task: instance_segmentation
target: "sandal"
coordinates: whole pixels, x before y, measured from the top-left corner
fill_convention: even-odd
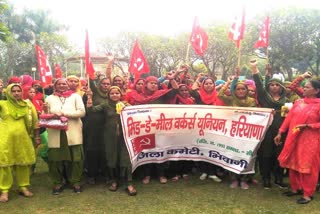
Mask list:
[[[151,177],[149,176],[145,176],[142,181],[143,184],[149,184],[151,179]]]
[[[133,196],[137,195],[137,192],[135,188],[133,187],[135,186],[129,185],[126,189],[126,191],[129,196]]]
[[[118,188],[118,184],[115,182],[111,183],[111,186],[109,187],[109,191],[115,192],[115,190],[116,192]]]
[[[174,182],[175,182],[179,181],[180,177],[180,176],[177,175],[173,177],[172,180]]]
[[[311,197],[308,199],[307,199],[303,197],[299,199],[296,201],[298,204],[306,204],[312,201],[313,199],[313,197]]]
[[[81,193],[82,191],[82,189],[80,185],[77,185],[73,186],[73,189],[74,193]]]
[[[54,195],[58,195],[63,191],[63,187],[60,185],[58,186],[54,186],[52,190],[52,194]]]
[[[161,176],[159,179],[159,182],[162,184],[166,184],[167,182],[167,178],[165,176]]]
[[[182,176],[184,180],[189,180],[189,175],[187,174],[183,174]]]
[[[1,202],[5,203],[8,202],[9,198],[8,200],[8,192],[3,192],[0,196],[0,202]]]
[[[19,195],[29,198],[29,197],[33,197],[33,193],[27,189],[25,188],[24,188],[19,191]]]

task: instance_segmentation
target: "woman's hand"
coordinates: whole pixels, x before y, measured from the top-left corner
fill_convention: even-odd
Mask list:
[[[176,72],[177,71],[171,70],[173,71],[169,71],[166,75],[166,79],[171,80],[175,78]]]
[[[282,144],[281,139],[281,133],[278,133],[274,139],[274,143],[278,146]]]
[[[90,101],[88,100],[86,104],[86,107],[89,108],[93,106],[93,105],[92,101]]]
[[[44,113],[49,113],[49,107],[48,103],[43,103],[42,108]]]
[[[250,64],[252,72],[252,74],[255,74],[259,72],[257,66],[257,60],[255,59],[251,60],[250,59]]]
[[[215,87],[215,88],[217,91],[224,87],[226,84],[221,84]]]
[[[310,71],[306,71],[305,73],[301,75],[303,78],[311,78],[312,77],[312,73]]]
[[[55,113],[55,116],[59,118],[59,117],[64,116],[63,112],[57,112],[59,113]]]
[[[191,89],[194,90],[198,90],[200,87],[200,83],[198,79],[193,83],[193,84]]]
[[[272,74],[272,68],[270,64],[267,64],[266,67],[266,76],[270,76],[271,78]]]
[[[188,65],[184,64],[185,65],[181,65],[177,70],[177,72],[181,73],[182,72],[187,73],[188,71]]]
[[[37,147],[41,144],[41,140],[40,137],[37,137],[34,139],[35,143],[35,147]]]
[[[197,80],[199,81],[204,75],[203,73],[199,73],[197,76]]]
[[[108,60],[108,62],[113,62],[115,58],[111,53],[107,53],[106,56]]]

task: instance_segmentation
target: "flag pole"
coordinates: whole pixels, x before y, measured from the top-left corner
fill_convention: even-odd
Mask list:
[[[86,74],[87,84],[88,84],[88,88],[90,88],[90,79],[88,74]]]
[[[187,50],[185,61],[185,62],[187,65],[189,61],[189,57],[190,47],[191,45],[189,41],[188,43]]]
[[[267,59],[266,57],[267,63],[268,65],[269,63],[269,49],[267,45],[266,49],[266,53]]]
[[[237,64],[238,68],[240,68],[241,58],[241,39],[239,42],[239,47],[238,56],[238,60]]]

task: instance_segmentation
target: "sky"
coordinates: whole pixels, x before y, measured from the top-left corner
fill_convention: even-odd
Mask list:
[[[183,32],[191,31],[194,18],[197,15],[201,26],[205,27],[213,21],[223,20],[232,23],[236,14],[240,12],[243,4],[246,6],[246,17],[249,19],[259,13],[267,12],[277,8],[292,6],[303,8],[315,8],[320,10],[320,1],[314,0],[79,0],[75,1],[71,0],[11,0],[14,4],[17,11],[23,8],[50,10],[50,18],[68,26],[70,31],[66,32],[70,42],[79,46],[84,45],[85,34],[85,30],[88,29],[91,44],[101,38],[109,36],[114,36],[123,31],[140,32],[146,32],[159,35],[173,36]]]

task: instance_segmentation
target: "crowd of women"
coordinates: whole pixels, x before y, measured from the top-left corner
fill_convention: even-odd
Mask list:
[[[154,104],[168,104],[189,105],[193,104],[244,107],[261,107],[274,109],[274,118],[259,148],[257,159],[263,187],[268,190],[273,183],[281,188],[289,187],[284,181],[285,171],[289,171],[290,190],[284,193],[287,197],[302,195],[296,202],[302,204],[309,203],[313,198],[318,182],[320,166],[320,82],[312,77],[308,71],[291,82],[283,82],[271,74],[271,66],[266,66],[266,75],[263,79],[255,62],[251,62],[252,78],[240,81],[239,76],[240,71],[237,67],[234,76],[225,81],[201,74],[192,79],[188,71],[188,67],[184,65],[160,78],[150,76],[133,80],[124,78],[118,75],[111,78],[111,64],[108,65],[106,75],[98,75],[97,80],[84,81],[75,76],[55,80],[52,86],[42,89],[40,82],[27,75],[20,77],[11,77],[5,89],[0,81],[0,201],[6,203],[9,199],[9,192],[13,183],[13,175],[15,175],[20,195],[31,198],[33,194],[28,187],[30,183],[30,175],[34,169],[37,154],[47,163],[52,184],[52,194],[59,195],[68,184],[76,194],[82,192],[82,178],[86,174],[86,183],[93,186],[102,176],[107,182],[109,191],[117,191],[120,185],[124,185],[128,195],[133,196],[138,193],[132,182],[134,176],[141,178],[144,185],[150,183],[151,179],[157,177],[162,184],[167,183],[169,176],[173,183],[181,179],[187,179],[193,168],[199,169],[201,181],[208,178],[220,183],[227,173],[231,179],[230,187],[248,189],[250,183],[258,183],[254,175],[240,175],[226,172],[222,168],[205,162],[175,161],[168,163],[141,165],[133,175],[129,156],[123,136],[120,118],[120,113],[123,108],[129,105]],[[68,127],[46,126],[39,122],[47,119],[59,121]],[[288,103],[294,103],[288,112],[284,110]]]

